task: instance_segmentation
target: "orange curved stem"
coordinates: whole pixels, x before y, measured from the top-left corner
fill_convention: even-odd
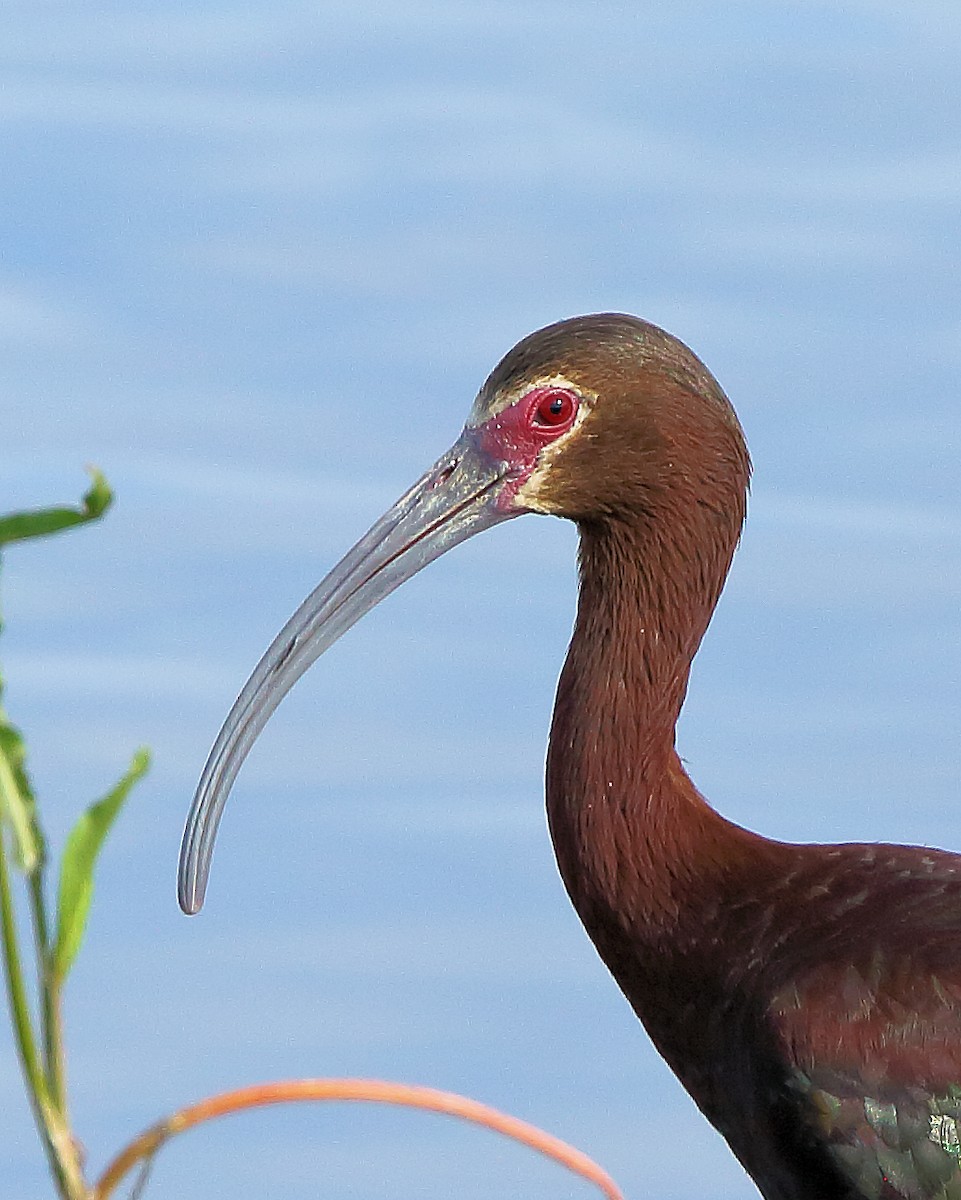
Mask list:
[[[275,1082],[247,1087],[219,1094],[182,1109],[147,1129],[124,1149],[108,1166],[92,1190],[91,1200],[107,1200],[123,1177],[140,1162],[149,1160],[168,1139],[205,1121],[250,1108],[295,1101],[361,1101],[401,1105],[429,1110],[467,1120],[509,1137],[545,1155],[596,1185],[609,1200],[623,1200],[622,1194],[610,1176],[582,1152],[536,1127],[478,1102],[459,1095],[427,1087],[360,1079],[306,1079]]]

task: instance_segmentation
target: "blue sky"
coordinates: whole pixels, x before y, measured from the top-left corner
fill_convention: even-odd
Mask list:
[[[282,1075],[375,1074],[461,1090],[543,1125],[595,1154],[633,1196],[748,1198],[753,1188],[659,1061],[582,933],[556,876],[541,805],[544,738],[575,601],[574,530],[545,518],[511,522],[442,559],[354,629],[286,700],[242,774],[224,822],[206,910],[189,922],[173,900],[176,852],[193,785],[222,716],[271,635],[342,552],[454,437],[486,372],[520,335],[558,317],[609,308],[636,312],[682,336],[717,374],[744,420],[756,465],[749,524],[725,597],[696,665],[678,742],[698,785],[726,815],[771,835],[802,840],[892,839],[960,847],[959,764],[961,244],[961,14],[952,2],[448,3],[6,4],[0,37],[0,405],[7,442],[0,466],[4,509],[77,497],[86,461],[105,468],[119,499],[103,526],[7,554],[2,584],[8,708],[28,733],[47,820],[59,845],[81,803],[104,790],[139,743],[152,745],[156,763],[104,855],[89,939],[68,991],[74,1109],[93,1165],[159,1114],[220,1088]],[[590,1195],[551,1167],[437,1118],[306,1108],[236,1119],[167,1147],[157,1163],[149,1196],[446,1197]],[[7,1196],[44,1195],[43,1172],[8,1035],[0,1034],[0,1153]]]

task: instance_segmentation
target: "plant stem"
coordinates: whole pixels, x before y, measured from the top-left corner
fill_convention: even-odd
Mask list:
[[[75,1144],[63,1117],[52,1102],[35,1040],[20,957],[4,835],[0,828],[0,924],[8,999],[16,1035],[18,1054],[36,1124],[60,1194],[66,1200],[84,1200],[89,1194],[81,1171]]]
[[[93,1187],[89,1200],[108,1200],[122,1179],[139,1163],[148,1163],[168,1139],[206,1121],[232,1113],[267,1105],[299,1101],[361,1101],[408,1106],[464,1119],[511,1138],[550,1158],[594,1184],[608,1200],[623,1200],[622,1194],[610,1176],[582,1152],[534,1126],[463,1096],[426,1087],[400,1084],[376,1080],[323,1078],[280,1081],[243,1088],[219,1094],[182,1109],[147,1129],[116,1156]]]
[[[43,1139],[53,1166],[59,1175],[59,1164],[56,1159],[43,1115],[43,1108],[49,1104],[46,1085],[37,1051],[20,960],[4,836],[0,829],[0,920],[2,924],[3,951],[8,999],[16,1034],[18,1053],[36,1123]]]
[[[53,968],[44,897],[43,865],[42,861],[29,876],[29,888],[42,1004],[41,1011],[41,1028],[45,1066],[51,1102],[60,1114],[65,1124],[69,1123],[68,1116],[62,1012],[62,983]]]

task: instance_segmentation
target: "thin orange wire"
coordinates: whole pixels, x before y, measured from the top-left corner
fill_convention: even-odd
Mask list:
[[[584,1153],[534,1126],[460,1095],[426,1087],[359,1079],[305,1079],[276,1082],[252,1086],[219,1094],[182,1109],[146,1130],[123,1150],[107,1167],[91,1193],[91,1200],[107,1200],[119,1182],[138,1162],[149,1160],[169,1138],[208,1120],[250,1108],[293,1101],[361,1101],[401,1105],[428,1110],[461,1118],[507,1136],[545,1155],[596,1185],[609,1200],[623,1200],[622,1194],[610,1176]]]

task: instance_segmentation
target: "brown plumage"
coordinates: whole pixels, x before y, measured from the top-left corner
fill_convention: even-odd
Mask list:
[[[691,665],[722,588],[744,520],[750,460],[734,411],[707,369],[679,341],[636,318],[611,314],[564,321],[525,338],[485,382],[462,437],[329,576],[279,635],[234,708],[208,762],[185,838],[180,900],[191,911],[200,906],[219,811],[246,750],[286,689],[326,646],[384,594],[449,546],[494,522],[529,510],[573,518],[580,531],[580,593],[575,629],[558,688],[547,763],[547,808],[557,861],[568,892],[597,949],[666,1060],[770,1200],[961,1200],[961,860],[947,853],[910,847],[788,845],[743,830],[714,812],[694,788],[675,751],[674,733]]]

